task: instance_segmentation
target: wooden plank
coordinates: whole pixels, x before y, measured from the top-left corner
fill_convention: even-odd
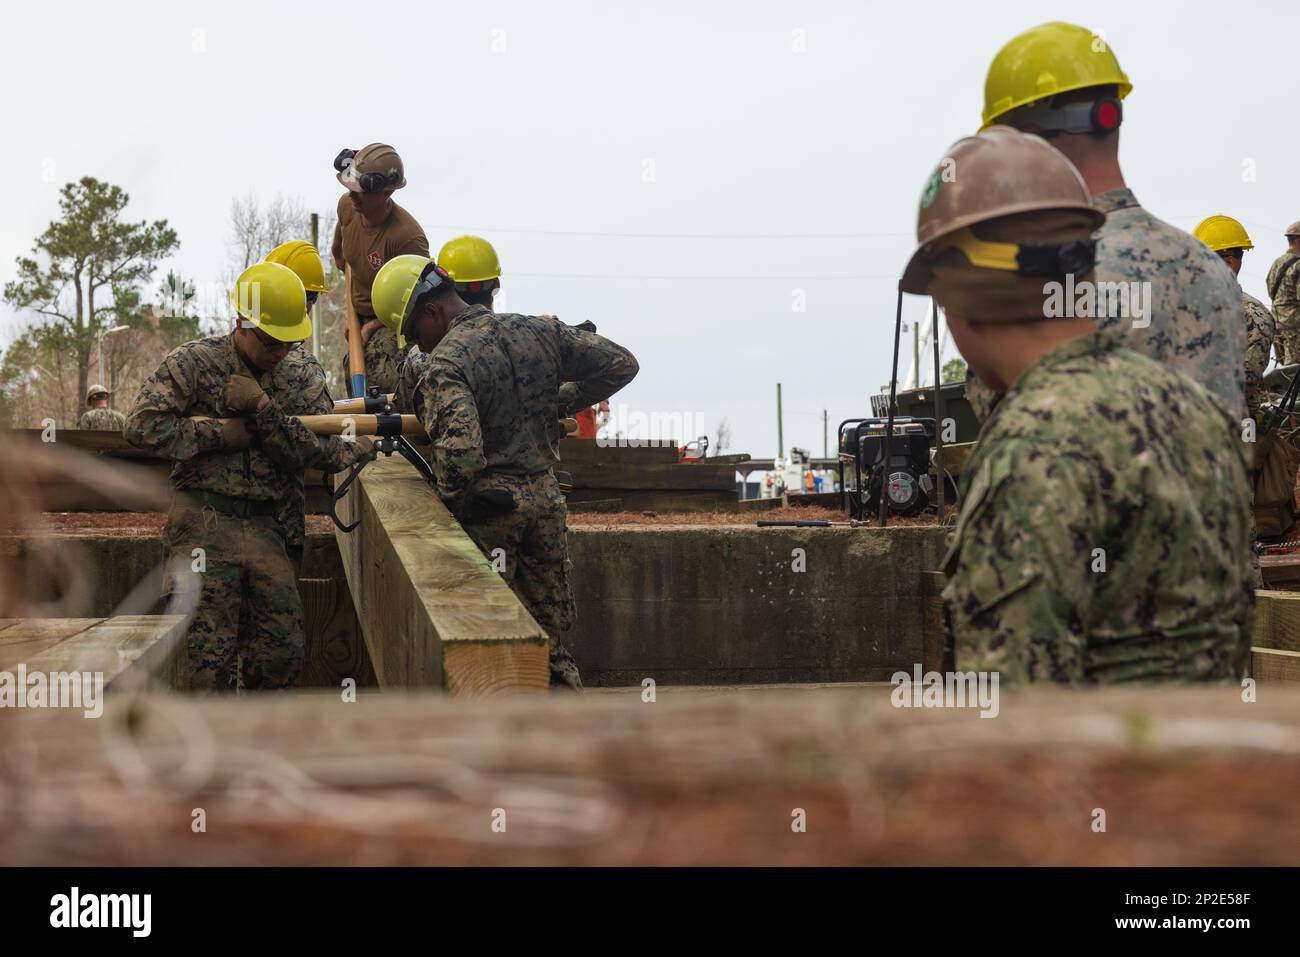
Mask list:
[[[376,694],[351,707],[331,695],[248,695],[237,699],[146,695],[132,700],[107,696],[103,718],[20,711],[5,715],[0,753],[8,826],[0,829],[0,860],[12,865],[356,865],[360,847],[367,865],[898,865],[1294,866],[1300,863],[1300,815],[1300,689],[1278,687],[1247,707],[1221,687],[1001,688],[997,720],[982,720],[975,709],[893,707],[889,686],[852,690],[680,695],[661,683],[653,706],[632,695],[461,702],[438,695]],[[128,778],[111,744],[129,740],[134,765],[157,774]],[[186,825],[196,804],[208,812],[209,832],[196,838]],[[1099,836],[1087,825],[1094,807],[1108,808],[1108,833]],[[807,832],[791,834],[793,808],[807,811]],[[494,833],[495,807],[508,827]]]
[[[1261,572],[1265,585],[1272,588],[1283,585],[1292,585],[1300,582],[1300,553],[1273,555],[1262,555],[1259,559]]]
[[[1252,645],[1266,649],[1300,652],[1300,593],[1295,593],[1260,589],[1257,593],[1256,616]]]
[[[678,460],[678,450],[676,444],[661,446],[631,446],[601,445],[597,439],[564,438],[560,441],[558,449],[561,461],[568,464],[676,464]]]
[[[564,469],[571,473],[575,489],[627,489],[676,491],[695,490],[736,490],[735,468],[731,466],[691,465],[668,465],[658,464],[636,465],[619,463],[601,464],[567,464]]]
[[[525,690],[544,691],[549,685],[548,637],[416,471],[400,457],[382,457],[368,467],[341,503],[340,512],[345,522],[361,521],[353,533],[335,532],[358,619],[381,688],[438,687],[457,695],[478,696]]]
[[[346,579],[328,578],[301,578],[298,584],[303,606],[306,643],[304,663],[298,687],[340,688],[345,679],[353,679],[358,687],[375,687],[378,683],[352,603]]]
[[[100,618],[73,618],[69,619],[20,619],[0,633],[0,670],[12,671],[19,663],[29,662],[35,657],[104,620]]]
[[[631,489],[627,490],[577,489],[567,496],[568,502],[577,505],[592,501],[610,503],[616,500],[621,504],[614,510],[627,511],[681,512],[739,511],[739,501],[733,491],[672,491]]]
[[[154,689],[182,690],[187,683],[185,636],[188,620],[182,615],[154,616],[135,615],[104,619],[27,659],[27,669],[45,672],[96,672],[103,673],[105,688],[127,687],[133,690]]]
[[[131,445],[120,432],[90,430],[58,429],[54,434],[54,443],[45,443],[43,439],[44,431],[40,429],[15,429],[4,432],[55,448],[62,446],[94,454],[106,454],[116,458],[145,459],[156,459],[161,457],[155,453],[139,449]]]
[[[1300,652],[1287,651],[1256,647],[1251,647],[1250,674],[1258,683],[1300,683]]]

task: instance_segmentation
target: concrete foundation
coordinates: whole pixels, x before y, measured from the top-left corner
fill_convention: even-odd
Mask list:
[[[647,677],[660,684],[749,684],[882,681],[922,660],[923,573],[939,566],[946,531],[937,527],[772,529],[738,526],[632,526],[572,528],[569,536],[578,623],[565,637],[589,686],[639,685]],[[334,536],[309,534],[301,581],[308,624],[308,666],[303,677],[305,686],[337,687],[340,675],[356,677],[360,686],[373,684],[374,676],[356,625]],[[108,530],[59,535],[58,552],[67,563],[91,570],[86,591],[59,615],[107,617],[163,558],[161,542],[154,537],[126,537]],[[0,552],[23,562],[26,541],[0,537]],[[51,599],[49,580],[33,574],[26,589],[32,597]]]
[[[946,533],[940,528],[847,529],[843,528],[686,527],[571,528],[569,537],[579,621],[565,639],[580,664],[585,682],[593,686],[639,684],[647,677],[664,684],[710,684],[869,681],[884,680],[922,660],[922,572],[939,567]]]

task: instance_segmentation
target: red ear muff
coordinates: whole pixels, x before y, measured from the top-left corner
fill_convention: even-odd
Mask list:
[[[1094,102],[1091,109],[1090,120],[1093,132],[1102,134],[1112,132],[1122,124],[1122,106],[1119,99],[1112,97],[1102,97]]]

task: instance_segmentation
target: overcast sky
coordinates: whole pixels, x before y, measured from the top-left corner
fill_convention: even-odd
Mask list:
[[[127,189],[131,219],[167,218],[182,240],[175,264],[187,277],[216,281],[228,263],[229,205],[235,195],[284,193],[325,214],[341,194],[330,164],[339,149],[385,140],[401,151],[410,185],[395,196],[422,223],[434,249],[461,232],[481,233],[497,246],[508,310],[590,320],[638,355],[642,373],[617,399],[636,410],[699,414],[709,434],[724,416],[732,424],[732,449],[768,457],[776,451],[775,384],[784,383],[786,443],[822,452],[822,420],[870,414],[867,397],[888,380],[896,280],[914,244],[915,211],[921,185],[950,142],[978,128],[985,72],[995,51],[1016,33],[1049,19],[1076,21],[1105,35],[1135,86],[1125,105],[1121,155],[1128,183],[1153,213],[1187,230],[1212,212],[1241,218],[1259,248],[1245,260],[1243,285],[1262,299],[1267,266],[1283,250],[1282,228],[1300,218],[1300,130],[1294,84],[1300,4],[1237,8],[1221,3],[821,3],[733,2],[575,3],[143,2],[6,4],[0,50],[9,187],[0,226],[0,282],[56,212],[59,186],[89,174]],[[31,319],[0,305],[0,345]],[[911,299],[906,315],[920,317],[929,300]]]

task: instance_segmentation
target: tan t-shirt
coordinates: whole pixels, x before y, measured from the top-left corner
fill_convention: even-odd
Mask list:
[[[380,268],[390,259],[405,254],[430,255],[428,241],[420,225],[405,209],[394,202],[388,219],[377,227],[369,227],[354,209],[346,194],[340,197],[337,208],[336,237],[341,237],[342,259],[351,267],[353,304],[358,316],[371,316],[374,311],[371,301],[371,285]]]

